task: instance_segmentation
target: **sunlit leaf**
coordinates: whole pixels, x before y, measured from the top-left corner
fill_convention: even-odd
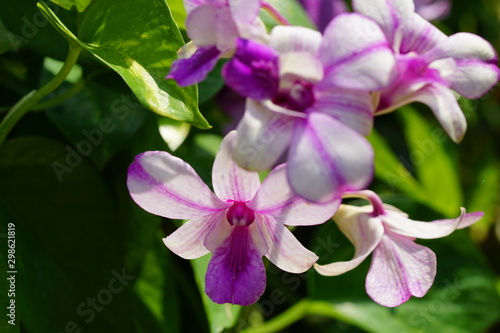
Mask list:
[[[215,157],[219,149],[219,147],[223,139],[219,136],[214,134],[198,134],[194,139],[196,145],[213,156],[214,157]]]
[[[179,29],[185,30],[185,22],[187,15],[185,10],[184,5],[182,0],[167,0],[167,3],[171,11],[173,17]]]
[[[181,332],[180,313],[180,305],[178,299],[178,291],[175,287],[176,283],[174,276],[176,268],[172,264],[166,251],[162,251],[163,244],[157,244],[162,241],[160,236],[157,243],[147,254],[142,263],[142,270],[138,278],[135,288],[139,296],[149,308],[154,316],[158,325],[157,329],[153,332],[159,332],[170,333]]]
[[[76,42],[102,62],[120,74],[135,94],[138,100],[147,108],[161,115],[181,121],[185,121],[201,128],[206,128],[210,127],[199,111],[197,105],[197,92],[195,86],[185,88],[181,88],[172,80],[165,80],[171,64],[177,57],[177,51],[184,43],[179,31],[172,18],[167,4],[162,0],[148,1],[137,1],[129,0],[118,2],[110,0],[106,1],[94,1],[87,9],[81,22],[77,39],[55,15],[47,5],[42,2],[39,3],[39,8],[56,29],[68,39]],[[124,11],[124,7],[129,9]]]

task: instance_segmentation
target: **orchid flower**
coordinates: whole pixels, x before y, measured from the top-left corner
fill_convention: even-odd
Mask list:
[[[354,258],[349,261],[339,262],[323,265],[316,264],[315,268],[320,274],[328,276],[337,276],[355,268],[373,252],[371,265],[366,280],[366,290],[368,294],[375,302],[388,307],[395,307],[405,302],[412,296],[421,297],[425,295],[433,283],[436,273],[436,256],[430,249],[414,242],[415,238],[430,239],[444,237],[450,234],[455,230],[467,227],[476,222],[483,216],[483,212],[477,212],[466,214],[463,208],[460,216],[454,219],[425,222],[410,220],[408,215],[389,205],[384,205],[378,196],[369,190],[348,194],[344,197],[363,197],[369,199],[372,205],[361,207],[346,205],[341,205],[334,219],[340,229],[353,244],[355,248]]]
[[[176,254],[186,259],[194,259],[211,252],[212,257],[209,263],[205,281],[206,293],[215,303],[230,303],[242,305],[249,305],[257,301],[265,290],[266,276],[262,256],[266,256],[270,261],[283,270],[294,273],[304,272],[316,262],[317,256],[302,246],[285,226],[312,225],[323,223],[333,216],[341,201],[320,205],[310,203],[295,195],[287,185],[285,167],[280,165],[270,173],[261,185],[258,174],[241,169],[231,158],[235,131],[226,136],[215,159],[212,175],[215,196],[190,166],[180,159],[165,152],[153,151],[138,155],[129,168],[127,184],[133,200],[147,212],[168,218],[189,220],[176,231],[164,239],[165,245]]]
[[[187,12],[186,27],[187,34],[191,40],[179,53],[180,58],[173,63],[167,79],[175,79],[180,86],[188,86],[203,81],[216,64],[218,59],[231,56],[236,46],[236,38],[241,37],[264,41],[267,37],[267,32],[262,22],[258,17],[258,13],[261,6],[261,0],[247,0],[243,1],[233,0],[183,0]]]
[[[371,180],[373,171],[373,151],[365,136],[370,133],[373,120],[373,103],[369,92],[385,88],[392,79],[395,60],[383,33],[373,21],[358,14],[343,14],[336,17],[327,27],[323,36],[319,32],[300,27],[278,26],[272,30],[268,46],[239,38],[237,50],[233,58],[224,65],[223,74],[227,85],[243,96],[248,97],[245,114],[238,127],[234,157],[239,165],[247,169],[256,171],[271,168],[288,148],[287,168],[288,178],[293,191],[308,200],[316,202],[325,202],[339,197],[343,191],[365,189]]]
[[[418,14],[428,21],[439,20],[446,18],[450,12],[452,4],[451,4],[450,0],[414,0],[415,8],[416,13]]]
[[[420,102],[428,105],[450,137],[457,143],[461,140],[466,130],[466,120],[451,89],[469,99],[480,98],[499,81],[500,71],[497,65],[497,55],[493,47],[479,36],[468,33],[458,33],[448,37],[431,24],[414,12],[414,4],[412,0],[353,0],[353,5],[356,11],[373,19],[379,24],[393,48],[398,64],[398,78],[386,89],[381,92],[376,114],[384,114],[412,102]]]

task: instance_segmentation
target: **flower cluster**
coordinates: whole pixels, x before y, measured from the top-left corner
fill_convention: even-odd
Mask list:
[[[321,27],[322,33],[308,28],[292,26],[270,5],[260,0],[184,0],[187,13],[186,30],[191,40],[180,52],[167,77],[184,87],[203,81],[220,58],[228,58],[221,71],[227,86],[246,99],[245,113],[236,130],[226,135],[214,163],[212,177],[215,196],[187,163],[165,152],[147,152],[137,156],[128,172],[128,187],[134,201],[148,212],[169,218],[188,220],[183,226],[163,240],[166,246],[181,257],[191,259],[212,253],[206,276],[206,293],[214,302],[248,305],[257,301],[265,290],[265,270],[262,260],[263,255],[284,271],[300,273],[313,266],[322,275],[338,275],[354,268],[372,252],[373,257],[366,283],[367,294],[378,303],[391,307],[401,304],[413,296],[422,297],[432,285],[436,271],[436,258],[432,251],[414,242],[415,238],[438,238],[477,222],[483,213],[462,213],[457,219],[422,222],[410,220],[406,214],[391,206],[383,205],[376,193],[366,190],[373,178],[374,152],[366,137],[370,134],[375,116],[391,112],[406,104],[418,102],[427,104],[452,140],[459,142],[466,131],[466,120],[456,100],[456,93],[472,99],[482,96],[498,82],[500,75],[495,51],[491,45],[479,36],[463,33],[447,36],[415,12],[415,4],[410,0],[353,0],[354,13],[348,13],[345,7],[338,7],[332,20]],[[286,226],[317,225],[333,217],[340,229],[356,247],[355,257],[350,261],[315,266],[317,256],[302,246]],[[266,10],[281,23],[268,32],[258,15],[261,9]],[[340,204],[345,197],[367,198],[371,205],[360,207]],[[257,171],[272,170],[261,185]]]

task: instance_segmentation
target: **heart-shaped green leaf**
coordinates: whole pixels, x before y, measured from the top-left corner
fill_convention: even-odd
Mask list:
[[[211,127],[200,113],[197,106],[197,90],[195,86],[184,88],[179,87],[173,80],[164,80],[170,69],[171,64],[177,57],[176,51],[184,44],[183,40],[166,3],[160,0],[149,1],[143,0],[126,0],[118,2],[109,0],[94,1],[86,10],[80,25],[78,37],[71,33],[44,2],[38,2],[39,8],[53,26],[72,43],[76,42],[102,62],[120,74],[142,104],[147,108],[159,114],[173,119],[190,123],[197,127],[204,129]]]

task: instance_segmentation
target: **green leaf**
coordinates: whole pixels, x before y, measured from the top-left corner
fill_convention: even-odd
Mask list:
[[[450,155],[450,149],[445,149],[444,143],[447,141],[447,135],[441,127],[432,127],[417,111],[410,107],[405,107],[397,114],[402,118],[409,149],[409,157],[412,164],[415,168],[416,174],[425,191],[430,206],[449,217],[456,216],[459,208],[463,203],[462,192],[460,186],[460,179],[455,164]]]
[[[216,156],[223,138],[218,135],[214,134],[208,134],[202,133],[204,134],[199,134],[195,136],[194,141],[196,145],[197,146],[205,151],[214,157]]]
[[[68,47],[63,38],[60,34],[50,27],[47,20],[44,16],[37,8],[37,0],[4,0],[0,2],[0,16],[5,26],[9,31],[7,38],[11,50],[16,53],[23,49],[28,49],[36,51],[36,53],[59,60],[64,60],[68,51]],[[76,12],[65,11],[53,3],[49,3],[50,8],[66,23],[70,30],[76,31]]]
[[[177,59],[177,51],[184,43],[179,31],[171,16],[169,9],[166,3],[160,0],[148,1],[127,0],[119,2],[109,0],[93,1],[85,12],[81,21],[78,38],[73,35],[62,23],[45,3],[39,2],[39,8],[56,29],[69,40],[76,42],[102,62],[117,72],[124,80],[134,93],[139,101],[147,108],[159,114],[176,120],[188,122],[200,128],[205,129],[210,127],[199,111],[197,105],[197,93],[196,86],[181,88],[172,80],[165,80],[172,62]]]
[[[175,22],[179,28],[180,29],[185,30],[185,23],[187,16],[187,14],[185,10],[184,4],[182,0],[168,0],[166,1],[170,9]]]
[[[67,10],[75,10],[79,12],[84,12],[93,0],[49,0]]]
[[[241,310],[241,306],[228,304],[217,304],[210,300],[210,299],[205,293],[205,276],[211,255],[209,254],[197,259],[191,260],[191,265],[194,272],[196,282],[200,291],[205,309],[208,319],[211,333],[218,333],[235,325],[238,315]]]
[[[19,294],[16,295],[22,324],[27,332],[56,332],[78,330],[100,333],[113,332],[134,333],[134,323],[141,322],[146,332],[160,332],[160,327],[149,307],[135,294],[134,285],[137,280],[137,274],[146,254],[158,240],[157,232],[160,219],[143,211],[131,199],[125,186],[126,164],[120,163],[120,169],[110,168],[110,174],[117,177],[105,181],[94,167],[84,158],[79,159],[59,142],[39,137],[24,137],[10,140],[0,148],[0,218],[2,209],[10,214],[9,221],[16,224],[16,237],[18,270],[23,273],[18,275]],[[61,181],[57,175],[58,166],[70,168]],[[109,183],[114,181],[116,185],[110,190]],[[175,320],[166,313],[166,319]],[[164,291],[171,290],[171,284]],[[96,308],[91,304],[93,298]]]
[[[198,84],[199,94],[199,104],[202,104],[212,99],[224,86],[224,80],[221,73],[224,62],[220,60],[215,67],[207,76],[205,80]]]
[[[375,174],[377,178],[386,183],[391,191],[398,189],[416,200],[427,205],[433,209],[448,217],[456,216],[459,208],[463,202],[458,173],[449,151],[445,146],[447,136],[441,128],[432,128],[420,114],[408,105],[398,113],[402,120],[408,145],[409,157],[401,156],[396,156],[384,139],[374,130],[369,138],[375,152]]]
[[[57,107],[46,111],[47,116],[52,122],[73,145],[73,149],[81,156],[88,157],[94,161],[100,169],[120,151],[126,148],[127,144],[139,129],[147,115],[146,110],[135,100],[133,95],[121,94],[95,83],[89,82],[80,92],[65,101]]]
[[[47,57],[44,58],[43,68],[51,74],[51,78],[57,75],[61,70],[64,64],[63,62]],[[80,65],[76,64],[71,68],[71,70],[65,79],[65,81],[70,83],[75,84],[82,78],[82,69]],[[42,82],[41,86],[44,84]],[[49,79],[46,80],[49,81]]]
[[[4,53],[11,50],[12,48],[12,44],[10,38],[12,37],[10,37],[12,33],[8,31],[3,22],[1,18],[0,19],[0,54]]]
[[[314,23],[312,22],[302,6],[297,0],[289,0],[285,1],[279,0],[270,0],[266,2],[273,7],[284,17],[289,21],[291,25],[297,26],[301,26],[313,29],[316,29]],[[271,17],[266,11],[261,10],[260,16],[263,21],[268,29],[273,29],[271,28],[277,25],[276,20]]]
[[[471,236],[478,242],[482,242],[488,237],[491,227],[495,222],[497,206],[500,190],[500,166],[494,159],[493,151],[487,150],[485,156],[481,159],[482,163],[477,168],[476,185],[470,194],[470,198],[467,207],[470,211],[481,211],[485,213],[484,217],[481,220],[470,227],[471,231]]]
[[[153,331],[151,329],[147,332],[161,332],[168,333],[181,332],[180,325],[180,305],[178,299],[178,291],[176,287],[176,282],[174,278],[174,273],[177,268],[171,263],[170,256],[171,254],[164,250],[166,248],[158,241],[152,249],[148,252],[143,261],[143,266],[135,287],[137,293],[151,311],[158,324],[158,329]],[[162,235],[158,235],[159,241]]]
[[[374,161],[375,167],[375,174],[377,178],[386,183],[391,191],[398,189],[416,198],[425,200],[425,196],[422,187],[413,176],[395,155],[383,137],[374,129],[368,138],[375,152],[375,157]]]
[[[160,134],[168,146],[171,151],[175,151],[184,142],[188,135],[190,131],[191,127],[189,124],[162,117],[158,119],[158,125]]]
[[[0,201],[11,214],[16,227],[17,258],[19,263],[18,270],[23,273],[18,275],[19,292],[18,296],[19,312],[23,314],[21,320],[28,332],[36,332],[63,331],[68,322],[82,322],[76,311],[77,306],[90,295],[95,295],[112,276],[110,270],[123,268],[118,246],[107,246],[121,243],[115,218],[110,192],[96,170],[84,159],[79,159],[69,153],[64,146],[54,141],[38,137],[12,139],[2,146],[0,152]],[[61,183],[58,179],[57,167],[66,165],[67,170]]]

